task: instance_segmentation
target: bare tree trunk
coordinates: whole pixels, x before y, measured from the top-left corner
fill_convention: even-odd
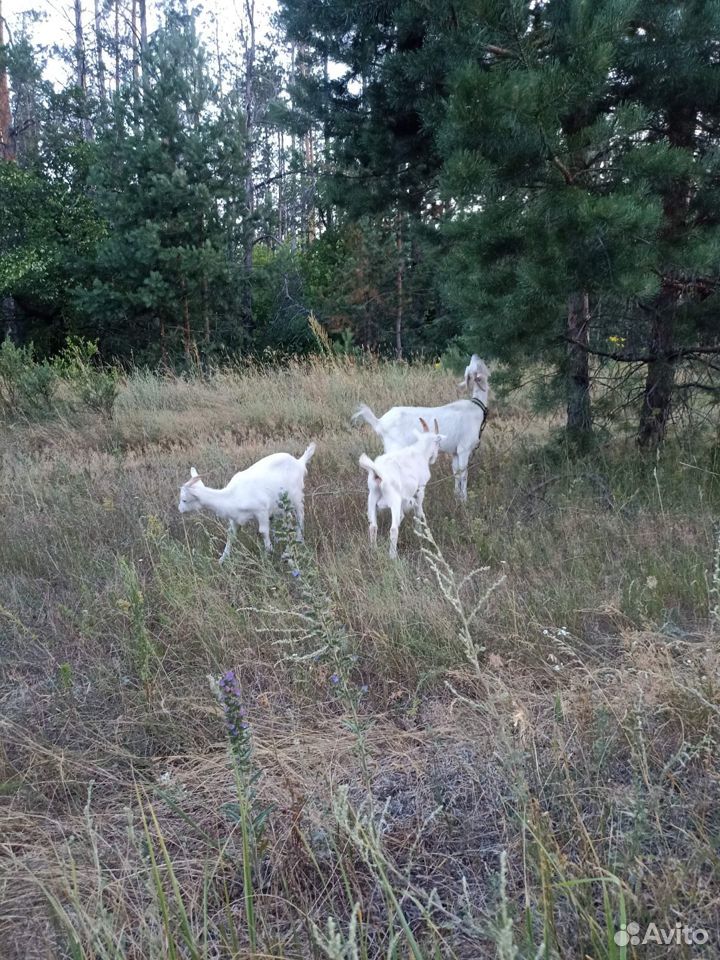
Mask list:
[[[161,316],[159,326],[159,335],[161,355],[161,361],[164,366],[168,366],[168,358],[166,341],[164,320]]]
[[[593,428],[590,389],[589,360],[588,350],[590,317],[588,293],[575,293],[568,298],[567,329],[568,344],[567,349],[567,431],[570,438],[576,442],[585,443],[592,437]]]
[[[120,18],[119,14],[120,4],[120,0],[115,0],[115,22],[114,26],[115,40],[115,91],[117,92],[120,87]]]
[[[82,20],[82,5],[81,0],[74,0],[75,36],[75,61],[76,83],[78,87],[84,94],[86,91],[86,70],[85,53]]]
[[[219,26],[220,18],[216,13],[215,18],[215,51],[217,64],[218,90],[220,98],[222,98],[223,92],[223,75],[221,54],[219,36]]]
[[[202,313],[204,332],[204,342],[207,347],[210,343],[211,335],[210,326],[210,322],[208,306],[208,286],[206,274],[203,274],[201,286],[202,308]]]
[[[286,240],[287,220],[285,205],[284,183],[285,171],[284,140],[282,128],[277,130],[278,144],[278,172],[279,176],[277,193],[278,215],[278,228],[281,241]]]
[[[95,36],[97,63],[97,80],[98,94],[101,101],[106,101],[105,66],[103,56],[102,29],[102,17],[100,0],[95,0],[94,7],[94,16]]]
[[[296,174],[293,174],[291,182],[291,192],[290,201],[287,207],[287,221],[289,230],[291,251],[295,254],[297,243],[297,206],[298,182]],[[295,72],[296,66],[296,49],[294,45],[291,48],[291,56],[290,77],[291,83],[294,83],[296,78]],[[296,139],[294,129],[291,129],[291,141],[290,148],[292,161],[294,161],[296,149]],[[294,107],[293,103],[290,108]]]
[[[675,282],[669,269],[664,276],[660,292],[656,300],[649,338],[649,353],[654,359],[648,365],[646,380],[637,438],[639,446],[653,449],[664,441],[670,417],[675,376],[675,361],[672,356],[674,345],[674,318],[680,300],[681,284]],[[673,181],[663,199],[663,220],[662,235],[670,241],[684,230],[690,199],[690,184],[685,176]],[[694,111],[685,107],[678,107],[668,111],[667,124],[668,140],[673,147],[688,149],[694,145],[696,116]]]
[[[305,136],[304,151],[305,149],[305,164],[308,184],[304,199],[305,211],[305,230],[306,242],[309,247],[315,237],[315,188],[314,165],[314,149],[312,127]]]
[[[83,95],[83,114],[87,109],[87,63],[82,20],[82,0],[74,0],[75,34],[75,54],[76,82]],[[89,117],[84,114],[82,122],[83,137],[86,141],[92,139],[92,128]]]
[[[323,158],[324,172],[326,175],[330,167],[330,122],[326,114],[326,118],[323,124]],[[323,57],[323,76],[326,92],[329,81],[329,66],[327,52]],[[328,203],[325,215],[327,228],[332,230],[333,222],[333,205]]]
[[[664,440],[671,412],[675,373],[675,363],[670,357],[674,341],[673,337],[675,296],[673,291],[663,290],[658,298],[652,318],[649,342],[649,354],[656,358],[649,363],[643,397],[637,440],[640,446],[646,448],[655,448]]]
[[[140,72],[139,41],[137,24],[138,0],[132,0],[131,9],[131,34],[132,56],[132,72],[133,80],[136,86],[139,80]]]
[[[254,228],[252,220],[255,206],[253,175],[254,98],[254,80],[256,49],[255,14],[255,0],[245,0],[245,10],[247,21],[247,30],[245,56],[245,102],[247,149],[247,173],[245,183],[245,202],[247,214],[247,223],[244,231],[245,239],[244,261],[246,280],[244,295],[244,309],[246,330],[252,326],[253,303],[250,280],[254,263]]]
[[[8,75],[4,65],[0,65],[0,159],[8,161],[15,159],[15,139],[14,135],[10,99]],[[2,0],[0,0],[0,47],[4,46],[5,42],[4,31],[5,27],[2,10]]]
[[[147,28],[147,19],[146,0],[139,0],[140,37],[140,47],[141,55],[145,55],[147,47],[147,41],[148,37]]]
[[[404,247],[402,231],[402,214],[398,212],[397,219],[396,240],[398,256],[396,274],[396,288],[397,296],[395,330],[395,350],[396,360],[401,361],[403,357],[403,345],[402,341],[403,329],[404,283],[404,274],[405,266]]]
[[[191,346],[192,342],[190,322],[188,297],[186,290],[183,297],[183,339],[185,359],[189,362],[191,359]],[[185,290],[185,284],[182,288]]]

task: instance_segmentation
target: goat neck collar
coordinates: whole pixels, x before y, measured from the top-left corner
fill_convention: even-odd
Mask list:
[[[478,398],[474,397],[470,399],[470,402],[481,408],[486,417],[488,413],[488,409],[486,404]]]

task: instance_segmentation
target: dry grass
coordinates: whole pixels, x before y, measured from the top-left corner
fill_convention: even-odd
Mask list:
[[[397,402],[439,402],[456,397],[452,375],[439,369],[320,360],[273,370],[240,370],[192,381],[135,374],[124,384],[111,419],[89,414],[9,425],[1,438],[0,647],[2,670],[0,957],[304,957],[509,956],[622,957],[611,936],[619,917],[672,928],[677,921],[709,931],[708,946],[640,947],[637,956],[715,956],[720,939],[718,883],[720,677],[713,569],[720,502],[720,459],[717,444],[671,445],[655,463],[643,463],[622,439],[577,463],[547,441],[554,424],[530,414],[520,397],[500,401],[471,471],[469,506],[454,503],[448,463],[438,464],[426,502],[430,527],[450,567],[461,575],[480,565],[489,568],[463,589],[468,608],[505,575],[472,624],[473,640],[483,648],[480,677],[471,669],[452,609],[438,588],[409,521],[401,529],[399,562],[366,547],[365,486],[356,458],[378,447],[369,431],[351,428],[348,415],[362,398],[380,411]],[[177,490],[193,463],[212,484],[274,449],[300,453],[310,438],[319,441],[307,482],[307,552],[302,572],[341,639],[350,686],[370,688],[353,706],[332,684],[333,658],[290,661],[282,630],[302,600],[279,555],[266,559],[249,531],[229,563],[217,566],[223,532],[215,520],[177,514]],[[232,667],[239,674],[251,723],[260,801],[274,804],[254,880],[258,948],[250,951],[238,827],[227,811],[236,791],[219,709],[205,679]],[[336,917],[342,944],[327,933],[326,918]],[[508,857],[505,893],[499,881],[501,853]],[[346,791],[353,814],[337,805]]]

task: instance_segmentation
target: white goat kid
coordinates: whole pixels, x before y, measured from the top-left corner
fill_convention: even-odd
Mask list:
[[[181,513],[194,512],[206,508],[228,523],[227,541],[220,559],[221,564],[229,554],[238,527],[255,519],[267,550],[272,548],[270,537],[270,518],[283,512],[279,501],[285,493],[295,513],[298,539],[302,541],[304,522],[304,484],[307,465],[317,446],[312,442],[299,459],[285,453],[276,453],[262,459],[247,469],[236,473],[223,489],[214,489],[204,485],[195,468],[191,468],[191,479],[181,487],[178,508]]]
[[[399,450],[381,455],[374,461],[364,454],[359,458],[359,466],[368,472],[368,514],[370,543],[374,546],[377,540],[377,507],[390,509],[392,517],[390,535],[390,558],[397,558],[397,543],[399,528],[405,513],[412,508],[417,516],[424,518],[423,505],[426,484],[430,478],[429,464],[436,456],[443,437],[438,431],[438,424],[435,420],[435,433],[430,433],[425,419],[419,418],[424,432],[415,430],[415,442]]]
[[[385,452],[389,453],[407,446],[413,442],[413,437],[419,416],[428,421],[437,419],[443,439],[440,445],[440,451],[451,454],[455,484],[455,495],[462,500],[467,500],[467,480],[469,459],[473,451],[478,446],[487,415],[487,403],[489,391],[489,370],[484,362],[474,353],[465,372],[464,380],[458,386],[472,389],[472,398],[458,400],[438,407],[393,407],[378,419],[367,405],[361,405],[353,417],[353,421],[364,419],[382,439]]]

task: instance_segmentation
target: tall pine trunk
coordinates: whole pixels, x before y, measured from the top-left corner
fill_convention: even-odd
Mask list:
[[[582,444],[587,443],[592,436],[593,428],[590,389],[589,356],[588,352],[590,319],[589,308],[589,299],[587,293],[573,293],[568,300],[567,326],[567,433],[573,441]]]
[[[95,0],[94,7],[94,16],[95,38],[97,62],[97,82],[98,94],[101,101],[106,101],[105,66],[103,56],[102,27],[102,13],[100,0]]]
[[[219,36],[220,18],[216,13],[215,18],[215,51],[218,87],[218,93],[221,101],[223,97],[223,74],[222,61]]]
[[[203,273],[201,284],[201,293],[202,313],[204,333],[204,342],[206,346],[209,346],[211,338],[210,319],[208,305],[208,287],[207,276]]]
[[[331,142],[329,114],[326,111],[323,123],[323,174],[327,174],[330,169],[330,142]],[[324,96],[327,96],[327,89],[329,85],[329,65],[327,52],[323,56],[323,78],[325,86]],[[331,230],[333,226],[333,204],[328,202],[325,211],[325,224],[327,229]]]
[[[671,412],[675,377],[674,319],[679,303],[681,286],[667,267],[658,297],[656,298],[649,336],[648,352],[652,359],[648,365],[637,438],[638,444],[643,448],[655,448],[664,441]],[[663,197],[663,216],[662,239],[672,244],[684,231],[689,206],[690,186],[685,176],[674,180]],[[667,136],[672,148],[691,149],[695,138],[696,111],[681,106],[667,111]]]
[[[251,329],[253,324],[253,305],[251,279],[254,265],[254,250],[255,234],[253,220],[255,204],[253,174],[254,99],[254,83],[256,48],[255,9],[254,0],[245,0],[245,9],[248,30],[245,53],[245,110],[247,149],[247,173],[245,181],[245,202],[247,214],[244,229],[244,244],[245,287],[243,293],[243,310],[246,331]]]
[[[120,50],[120,0],[115,0],[115,21],[114,25],[115,55],[115,91],[117,92],[120,87],[120,78],[121,70],[120,63],[121,59]]]
[[[404,249],[402,229],[402,215],[398,211],[397,220],[396,238],[397,250],[396,285],[397,302],[396,307],[395,336],[395,352],[396,360],[401,361],[403,357],[403,319],[404,297]]]
[[[0,65],[0,161],[14,161],[16,149],[12,120],[10,101],[8,76],[4,65]],[[13,296],[5,296],[0,301],[0,316],[2,320],[2,327],[0,331],[0,338],[5,339],[17,340],[16,304]],[[5,45],[4,24],[2,8],[2,0],[0,0],[0,49]]]
[[[165,323],[163,318],[161,315],[159,323],[159,336],[161,356],[161,362],[164,368],[168,366],[168,357],[166,340],[165,329]]]
[[[285,186],[284,182],[285,174],[285,153],[283,132],[280,127],[277,132],[278,177],[277,197],[278,213],[278,233],[281,241],[285,241],[287,234],[287,216],[285,196]]]
[[[286,221],[290,238],[290,251],[295,254],[297,247],[298,221],[298,189],[299,183],[297,174],[293,172],[288,187],[289,200],[286,204]],[[297,78],[296,73],[296,47],[292,44],[290,54],[290,68],[289,77],[291,89]],[[294,127],[291,127],[290,142],[290,157],[294,158],[296,150],[296,137]],[[291,100],[290,109],[294,111],[296,106]]]
[[[87,115],[87,78],[88,70],[82,20],[82,0],[74,0],[75,36],[75,60],[76,82],[82,93],[83,114],[82,126],[84,139],[88,141],[92,139],[92,127],[90,119]]]
[[[141,56],[146,55],[148,34],[147,31],[147,19],[146,0],[139,0],[140,39],[140,48]]]
[[[132,58],[132,71],[133,81],[136,87],[139,81],[140,70],[139,38],[137,25],[138,7],[138,0],[132,0],[131,7],[131,36]]]
[[[190,363],[192,355],[192,340],[188,297],[185,283],[183,283],[183,289],[184,293],[183,300],[183,342],[185,358]]]
[[[649,363],[643,397],[637,441],[642,448],[654,448],[664,440],[671,412],[675,373],[675,365],[671,357],[673,346],[673,321],[674,295],[668,290],[660,293],[652,318],[649,341],[649,352],[655,359]]]
[[[0,160],[13,160],[15,156],[15,146],[13,132],[12,115],[10,103],[8,74],[3,63],[0,67]],[[0,0],[0,47],[4,46],[5,42],[4,33],[4,23],[2,9],[2,0]]]
[[[307,178],[306,188],[304,192],[305,234],[306,245],[310,246],[315,236],[315,189],[313,132],[311,126],[304,138],[305,167]]]

